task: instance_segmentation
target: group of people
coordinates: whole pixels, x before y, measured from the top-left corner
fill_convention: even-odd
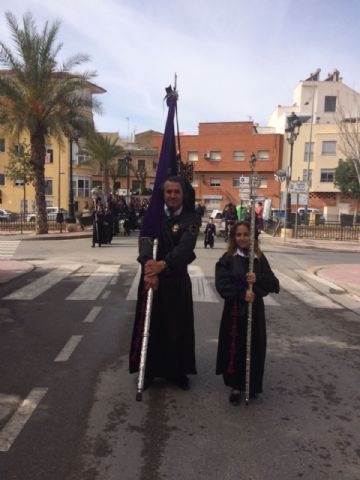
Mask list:
[[[110,244],[114,235],[122,234],[125,236],[129,236],[132,230],[136,230],[141,224],[142,219],[145,214],[148,207],[148,199],[141,200],[134,198],[127,204],[125,198],[115,194],[109,194],[106,198],[99,196],[96,200],[96,204],[92,213],[93,227],[92,248],[97,244],[100,248],[103,244]]]
[[[196,374],[194,318],[191,281],[186,267],[196,259],[194,251],[200,227],[200,219],[189,199],[185,182],[181,177],[170,177],[163,185],[164,206],[157,259],[152,258],[152,239],[148,237],[140,237],[138,260],[143,268],[139,285],[137,305],[129,358],[129,368],[131,373],[137,372],[139,368],[147,294],[150,288],[154,290],[144,388],[149,387],[154,380],[159,377],[185,390],[189,389],[189,374]],[[225,385],[231,388],[229,399],[232,405],[239,405],[245,386],[245,364],[248,305],[252,303],[253,315],[250,386],[250,393],[253,398],[262,391],[266,346],[266,336],[265,315],[263,297],[272,292],[279,292],[279,282],[272,270],[256,239],[255,250],[254,273],[249,273],[250,225],[246,220],[235,220],[230,231],[228,248],[215,265],[215,281],[216,289],[225,302],[220,326],[216,368],[216,374],[222,374]]]

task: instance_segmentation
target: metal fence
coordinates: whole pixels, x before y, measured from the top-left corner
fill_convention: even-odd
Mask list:
[[[341,223],[337,222],[328,222],[318,225],[298,225],[297,230],[297,236],[295,231],[295,235],[299,238],[315,239],[328,240],[351,241],[351,240],[356,241],[360,239],[360,225],[346,226],[341,225]]]
[[[35,231],[36,227],[36,221],[26,221],[26,215],[16,214],[18,215],[12,215],[10,219],[0,219],[0,232],[28,232]],[[48,231],[66,231],[66,224],[65,222],[61,224],[52,219],[48,219]]]

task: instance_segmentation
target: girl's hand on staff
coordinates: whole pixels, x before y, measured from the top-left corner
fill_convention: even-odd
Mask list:
[[[144,286],[146,291],[147,291],[151,288],[155,291],[158,289],[159,279],[157,275],[149,276],[151,275],[145,275],[144,280]]]
[[[245,297],[245,301],[250,302],[248,303],[253,303],[255,299],[255,295],[253,291],[248,290],[247,292],[246,290]]]
[[[254,284],[256,281],[256,275],[253,271],[253,273],[248,272],[246,275],[246,279],[248,284]]]

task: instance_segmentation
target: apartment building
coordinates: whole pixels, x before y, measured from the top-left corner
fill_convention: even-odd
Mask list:
[[[248,201],[246,195],[240,196],[239,186],[240,182],[240,176],[249,176],[250,170],[249,162],[251,154],[255,153],[257,160],[255,169],[257,174],[261,177],[261,185],[257,193],[257,200],[271,199],[273,208],[279,208],[280,187],[274,178],[274,172],[280,168],[281,162],[283,135],[270,133],[268,128],[261,128],[252,122],[215,122],[213,123],[199,123],[199,135],[180,135],[181,157],[183,161],[192,163],[194,168],[194,175],[193,184],[196,195],[196,201],[206,206],[208,210],[224,208],[225,204],[232,203],[237,204]],[[161,145],[162,135],[157,132],[144,132],[143,137],[159,150]]]
[[[286,171],[290,157],[290,150],[285,131],[287,116],[294,112],[302,122],[298,137],[294,143],[291,180],[309,180],[308,207],[320,209],[329,220],[336,220],[341,213],[353,213],[355,206],[355,201],[349,198],[344,198],[334,184],[334,173],[340,158],[345,159],[344,148],[344,138],[339,127],[341,121],[358,121],[360,108],[360,94],[342,82],[339,71],[335,70],[327,76],[324,80],[320,80],[321,69],[317,69],[315,73],[311,74],[306,80],[300,82],[294,90],[292,106],[278,106],[270,116],[268,126],[273,128],[275,132],[284,133],[283,167]],[[284,185],[282,185],[282,205],[285,201]],[[300,196],[306,202],[306,197]],[[295,203],[294,197],[291,203]]]

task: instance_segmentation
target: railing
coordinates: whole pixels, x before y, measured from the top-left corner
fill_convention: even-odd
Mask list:
[[[298,225],[297,230],[297,238],[307,238],[314,239],[331,240],[348,241],[355,240],[353,241],[359,240],[360,236],[360,225],[346,226],[342,226],[341,223],[335,222],[328,222],[318,225]]]
[[[15,214],[9,219],[0,218],[0,232],[28,232],[35,231],[36,227],[36,221],[27,221],[26,219],[27,215],[19,214]],[[48,219],[48,231],[66,231],[66,224],[65,222],[61,224],[52,219]]]

